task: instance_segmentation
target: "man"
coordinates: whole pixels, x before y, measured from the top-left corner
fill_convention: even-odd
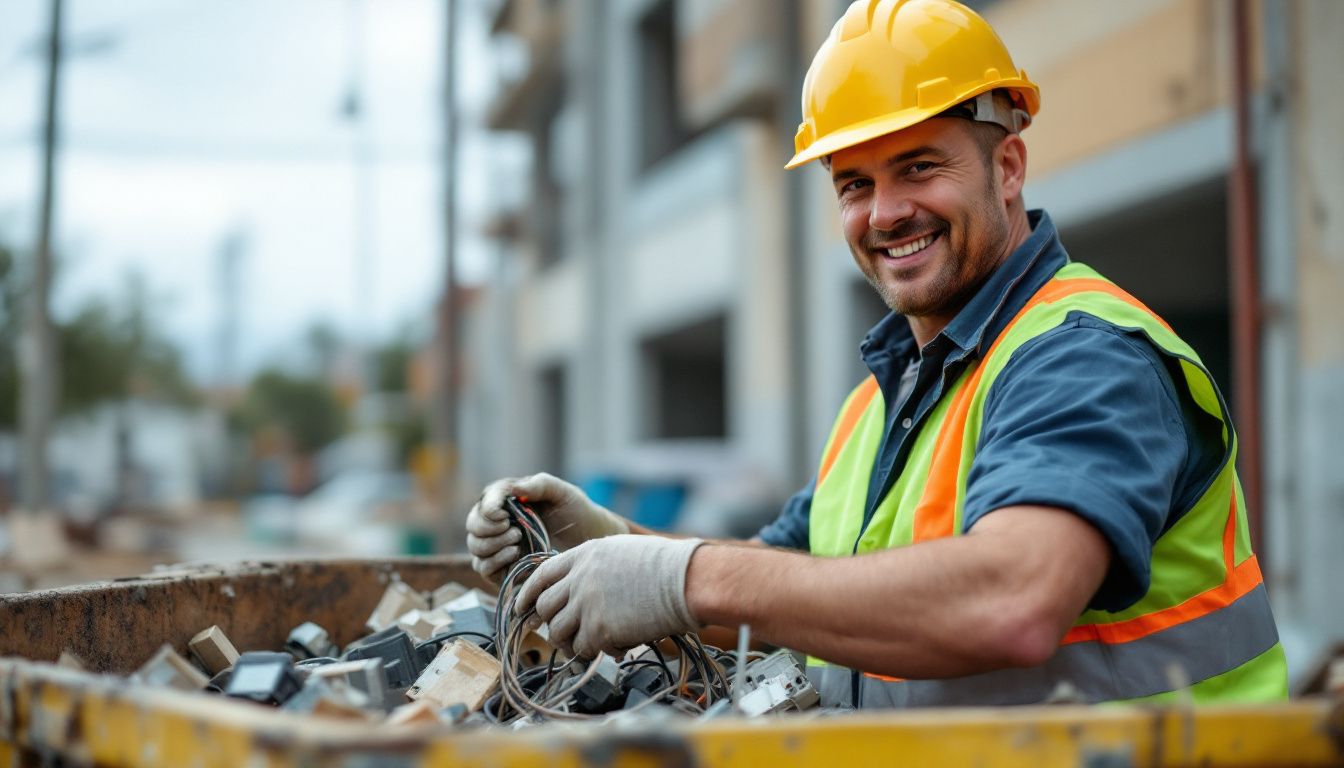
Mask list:
[[[982,18],[951,0],[875,0],[853,4],[817,54],[805,82],[797,151],[788,168],[820,159],[833,179],[845,236],[857,265],[894,312],[871,330],[861,349],[872,374],[843,405],[813,481],[751,545],[651,536],[589,501],[577,488],[547,475],[492,483],[468,518],[469,545],[480,573],[494,577],[520,554],[500,506],[508,493],[524,496],[540,511],[563,553],[538,568],[518,601],[548,622],[553,637],[584,657],[711,624],[749,623],[756,637],[809,654],[809,671],[826,704],[857,707],[1040,702],[1065,681],[1090,702],[1161,697],[1187,686],[1196,702],[1263,700],[1286,696],[1285,661],[1249,541],[1235,471],[1236,444],[1225,404],[1194,351],[1138,301],[1066,255],[1047,214],[1023,206],[1027,153],[1019,133],[1039,108],[1039,94]]]

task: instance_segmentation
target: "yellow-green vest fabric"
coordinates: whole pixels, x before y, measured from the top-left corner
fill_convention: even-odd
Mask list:
[[[1120,612],[1089,610],[1081,615],[1049,662],[1033,668],[1003,670],[947,680],[903,680],[871,675],[809,659],[809,673],[822,695],[822,705],[879,707],[1037,703],[1066,683],[1086,700],[1095,702],[1169,697],[1184,687],[1197,702],[1261,701],[1286,698],[1286,666],[1258,565],[1250,546],[1241,491],[1235,470],[1236,440],[1225,404],[1196,353],[1150,310],[1085,265],[1071,263],[1061,268],[1005,327],[983,358],[971,365],[940,399],[918,430],[904,468],[866,526],[863,522],[869,478],[883,434],[885,404],[873,377],[862,382],[844,403],[823,455],[810,512],[810,547],[813,555],[836,557],[906,546],[939,537],[960,535],[966,480],[974,459],[986,395],[1015,350],[1080,311],[1123,329],[1141,331],[1160,351],[1177,361],[1185,386],[1201,408],[1222,421],[1225,450],[1224,463],[1195,505],[1157,539],[1152,551],[1150,588],[1140,600]]]

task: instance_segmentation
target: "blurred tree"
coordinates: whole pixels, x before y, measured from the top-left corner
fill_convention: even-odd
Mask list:
[[[404,466],[408,464],[414,454],[426,441],[428,433],[427,416],[410,395],[412,367],[418,350],[424,346],[412,324],[404,324],[393,339],[375,349],[375,384],[378,391],[386,394],[398,396],[401,406],[391,411],[387,420],[382,426],[394,442],[398,462]]]
[[[408,390],[410,366],[416,352],[416,346],[407,338],[401,337],[376,350],[377,391],[386,392],[404,392]]]
[[[150,300],[141,277],[131,274],[121,295],[111,298],[97,297],[87,302],[70,320],[55,322],[60,354],[61,390],[58,411],[62,414],[80,413],[100,404],[138,398],[175,402],[191,402],[194,392],[185,374],[178,350],[157,330],[149,311]],[[15,251],[0,243],[0,429],[13,430],[17,425],[18,392],[17,341],[21,335],[23,282],[15,266]]]
[[[192,402],[193,391],[183,371],[178,350],[158,332],[149,315],[150,299],[142,277],[133,273],[128,276],[122,296],[112,302],[99,298],[88,302],[70,321],[59,325],[63,412],[71,413],[82,411],[104,402],[133,398],[175,402]]]
[[[296,451],[310,456],[340,435],[345,427],[345,413],[333,388],[323,379],[292,375],[278,370],[267,370],[257,375],[251,382],[238,414],[238,422],[248,434],[255,436],[267,430],[278,430],[284,433]]]

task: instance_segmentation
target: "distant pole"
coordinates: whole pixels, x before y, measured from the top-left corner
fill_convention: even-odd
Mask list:
[[[460,325],[456,277],[457,129],[455,55],[460,0],[446,0],[443,133],[444,200],[443,205],[444,237],[444,273],[443,292],[438,306],[437,395],[433,407],[433,433],[443,507],[441,517],[440,550],[457,550],[464,544],[462,511],[456,509],[459,460],[458,451],[458,388]]]
[[[349,0],[347,7],[347,85],[342,110],[351,127],[353,226],[353,286],[350,331],[350,345],[356,359],[356,379],[361,396],[376,393],[379,388],[376,357],[376,288],[377,212],[375,150],[368,108],[367,85],[368,78],[366,29],[367,23],[367,0]]]
[[[1263,569],[1270,573],[1267,563],[1268,549],[1264,540],[1263,458],[1261,448],[1261,339],[1264,314],[1260,283],[1258,242],[1258,193],[1251,134],[1252,126],[1250,95],[1252,91],[1250,9],[1248,0],[1237,0],[1232,6],[1232,41],[1234,141],[1232,167],[1228,176],[1228,205],[1230,274],[1233,304],[1232,330],[1235,397],[1234,412],[1237,429],[1240,474],[1251,541]]]
[[[54,335],[49,316],[49,297],[51,278],[51,236],[54,202],[55,166],[59,71],[61,59],[62,15],[62,0],[51,0],[47,51],[48,75],[46,92],[39,225],[27,296],[25,322],[19,347],[20,389],[20,418],[22,457],[19,496],[22,508],[30,514],[46,508],[51,502],[48,467],[47,444],[53,415],[57,383]]]

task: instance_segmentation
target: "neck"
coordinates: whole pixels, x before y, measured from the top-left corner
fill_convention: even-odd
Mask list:
[[[1031,228],[1020,196],[1008,206],[1008,229],[1003,248],[994,261],[993,267],[982,274],[965,293],[950,304],[946,311],[928,315],[916,316],[907,316],[912,333],[921,350],[950,323],[979,288],[1031,234]]]

